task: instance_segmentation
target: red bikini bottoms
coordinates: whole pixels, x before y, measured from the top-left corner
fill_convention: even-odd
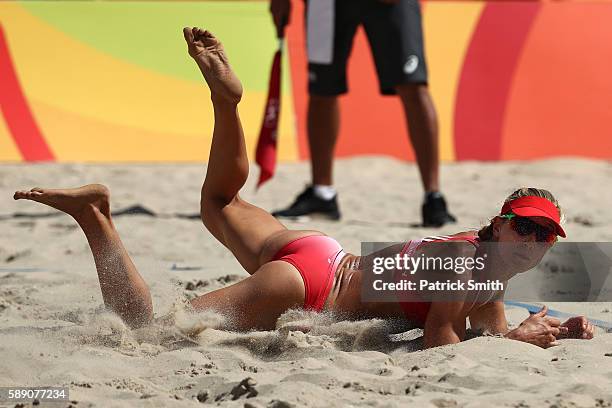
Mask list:
[[[305,295],[304,308],[316,311],[321,311],[333,284],[336,269],[345,253],[339,243],[334,239],[324,235],[312,235],[293,240],[278,251],[272,260],[279,260],[287,262],[294,266],[299,272],[303,279],[305,287]]]

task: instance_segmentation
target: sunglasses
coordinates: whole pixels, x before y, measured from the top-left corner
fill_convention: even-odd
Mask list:
[[[521,217],[512,213],[501,215],[501,217],[510,220],[512,229],[520,235],[523,236],[528,236],[535,233],[537,243],[538,242],[544,242],[551,243],[556,242],[557,238],[556,232],[533,221],[526,217]]]

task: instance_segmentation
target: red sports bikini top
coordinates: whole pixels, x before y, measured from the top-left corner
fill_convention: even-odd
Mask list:
[[[416,251],[424,245],[433,242],[465,241],[470,243],[477,248],[479,245],[479,239],[476,233],[472,236],[450,236],[446,235],[436,236],[430,236],[420,239],[408,241],[401,250],[400,256],[408,255],[409,256],[413,256]],[[420,325],[419,326],[424,327],[429,310],[431,306],[431,302],[399,302],[400,305],[407,319],[408,319]]]

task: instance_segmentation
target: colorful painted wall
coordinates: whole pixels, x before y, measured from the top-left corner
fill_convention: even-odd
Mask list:
[[[207,159],[212,134],[212,113],[206,89],[193,62],[187,56],[181,33],[182,26],[196,25],[208,27],[224,41],[233,65],[244,84],[245,93],[240,110],[250,153],[254,149],[264,107],[269,67],[276,44],[266,2],[8,2],[0,2],[0,161],[199,161]],[[528,159],[563,155],[612,158],[612,24],[612,2],[500,2],[426,1],[423,6],[427,58],[430,71],[430,86],[439,116],[442,159],[447,160],[503,160]],[[358,34],[349,68],[350,94],[342,98],[342,125],[338,155],[386,154],[413,161],[398,98],[378,96],[373,64],[363,32]],[[305,129],[306,69],[301,1],[294,1],[294,13],[288,33],[288,53],[285,57],[279,153],[283,162],[308,158]]]

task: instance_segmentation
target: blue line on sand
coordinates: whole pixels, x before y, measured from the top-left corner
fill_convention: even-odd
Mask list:
[[[523,308],[528,310],[531,315],[538,312],[541,310],[542,306],[526,303],[511,301],[504,301],[505,305]],[[594,319],[589,318],[588,320],[594,325],[604,329],[608,332],[612,332],[612,323],[600,320]],[[576,315],[555,310],[549,308],[547,314],[548,315],[553,317],[562,318],[570,318]]]

